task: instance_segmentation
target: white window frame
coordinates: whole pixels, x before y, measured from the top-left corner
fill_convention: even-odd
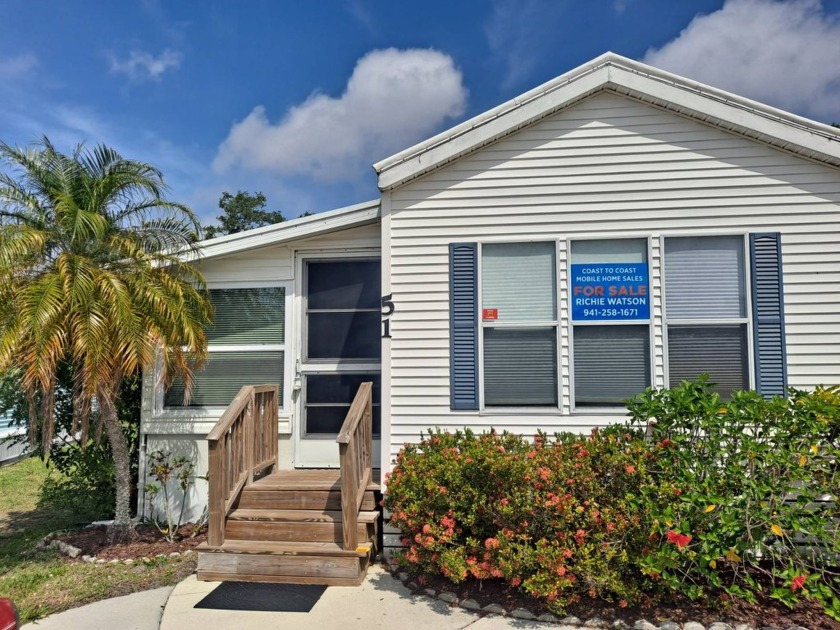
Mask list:
[[[646,240],[646,257],[648,268],[649,315],[647,319],[640,319],[616,321],[588,321],[574,322],[572,315],[572,295],[568,298],[569,384],[570,413],[581,415],[594,415],[603,416],[607,415],[626,416],[626,408],[622,406],[589,406],[577,407],[575,395],[574,346],[574,330],[576,326],[622,326],[633,325],[638,326],[647,324],[648,330],[649,364],[649,382],[651,387],[655,382],[656,357],[655,350],[654,327],[654,297],[651,289],[652,265],[652,238],[648,235],[603,236],[593,235],[581,237],[573,237],[566,239],[568,286],[570,292],[571,286],[572,243],[583,241],[638,240]]]
[[[294,305],[294,281],[265,281],[243,282],[229,281],[231,282],[207,282],[207,290],[233,289],[284,288],[284,342],[279,344],[249,344],[235,345],[207,344],[207,354],[238,351],[255,352],[283,351],[283,379],[282,388],[283,394],[278,415],[282,418],[288,418],[291,414],[291,398],[293,362],[290,339],[292,332],[291,324]],[[159,407],[155,415],[173,418],[193,418],[198,415],[219,416],[228,407],[223,405],[181,406],[165,406],[165,392],[161,391],[158,397]]]
[[[560,255],[558,239],[535,239],[516,239],[490,240],[477,243],[477,280],[478,328],[479,412],[491,415],[522,414],[526,413],[556,415],[562,411],[562,376],[561,371],[562,343],[560,319],[561,307],[560,284]],[[486,407],[485,402],[484,361],[484,328],[507,328],[540,327],[544,328],[553,326],[555,330],[555,361],[557,406],[494,406]],[[484,322],[482,315],[483,306],[483,266],[482,262],[483,245],[523,244],[524,243],[553,243],[555,248],[555,276],[554,280],[555,292],[555,319],[523,322],[511,322],[501,323],[496,321]]]
[[[755,390],[755,359],[753,349],[752,276],[749,242],[749,233],[741,231],[734,232],[692,233],[670,233],[660,235],[661,267],[661,291],[663,342],[663,352],[665,387],[670,388],[669,331],[669,325],[700,326],[746,325],[747,386],[751,390]],[[726,238],[728,237],[741,237],[743,242],[743,261],[745,317],[737,318],[709,319],[672,319],[668,317],[666,296],[667,290],[667,279],[665,269],[665,241],[670,238]]]

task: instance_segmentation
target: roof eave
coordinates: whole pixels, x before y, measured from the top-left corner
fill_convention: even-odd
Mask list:
[[[607,53],[594,60],[464,123],[373,165],[379,176],[378,183],[381,190],[389,190],[464,156],[517,130],[576,103],[597,92],[606,90],[634,97],[772,145],[787,151],[835,166],[840,166],[840,132],[832,127],[652,67],[611,53]]]
[[[184,257],[188,260],[204,260],[249,250],[316,236],[375,222],[380,218],[380,203],[378,199],[293,220],[206,240],[197,244],[195,252],[186,253]]]

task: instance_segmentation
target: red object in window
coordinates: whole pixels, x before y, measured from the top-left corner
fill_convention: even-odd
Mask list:
[[[19,619],[17,610],[13,603],[9,600],[4,598],[0,598],[0,630],[18,630],[19,626]]]
[[[486,321],[491,321],[498,320],[498,308],[486,308],[482,310],[482,319]]]

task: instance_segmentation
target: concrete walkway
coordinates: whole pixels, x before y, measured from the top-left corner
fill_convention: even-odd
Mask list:
[[[192,575],[177,585],[101,601],[64,612],[24,626],[24,630],[194,630],[242,630],[255,629],[312,630],[376,630],[380,629],[441,630],[498,630],[512,628],[524,630],[580,630],[580,626],[550,625],[495,616],[481,617],[438,600],[416,595],[378,566],[369,568],[367,579],[360,587],[329,587],[308,613],[257,612],[196,609],[195,605],[218,586],[220,582],[199,582]]]
[[[569,626],[560,626],[514,620],[496,616],[480,617],[459,608],[451,608],[445,602],[415,595],[381,568],[374,566],[369,569],[367,579],[360,587],[329,587],[309,613],[250,612],[195,609],[195,605],[217,586],[219,582],[198,582],[193,575],[177,585],[166,605],[161,623],[161,630],[236,630],[281,628],[285,630],[375,630],[379,629],[444,630],[458,630],[468,627],[472,630],[495,630],[505,628],[552,630],[574,630]]]
[[[24,625],[22,630],[155,630],[159,628],[164,607],[170,594],[175,587],[170,586],[100,601],[53,615],[41,620]]]

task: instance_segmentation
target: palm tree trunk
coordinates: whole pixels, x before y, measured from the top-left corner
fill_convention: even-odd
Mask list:
[[[101,388],[97,396],[100,408],[101,417],[110,445],[115,467],[116,502],[114,522],[108,527],[107,540],[112,543],[137,539],[137,534],[131,521],[130,510],[131,479],[130,470],[130,458],[127,442],[118,419],[115,403],[116,388]]]

